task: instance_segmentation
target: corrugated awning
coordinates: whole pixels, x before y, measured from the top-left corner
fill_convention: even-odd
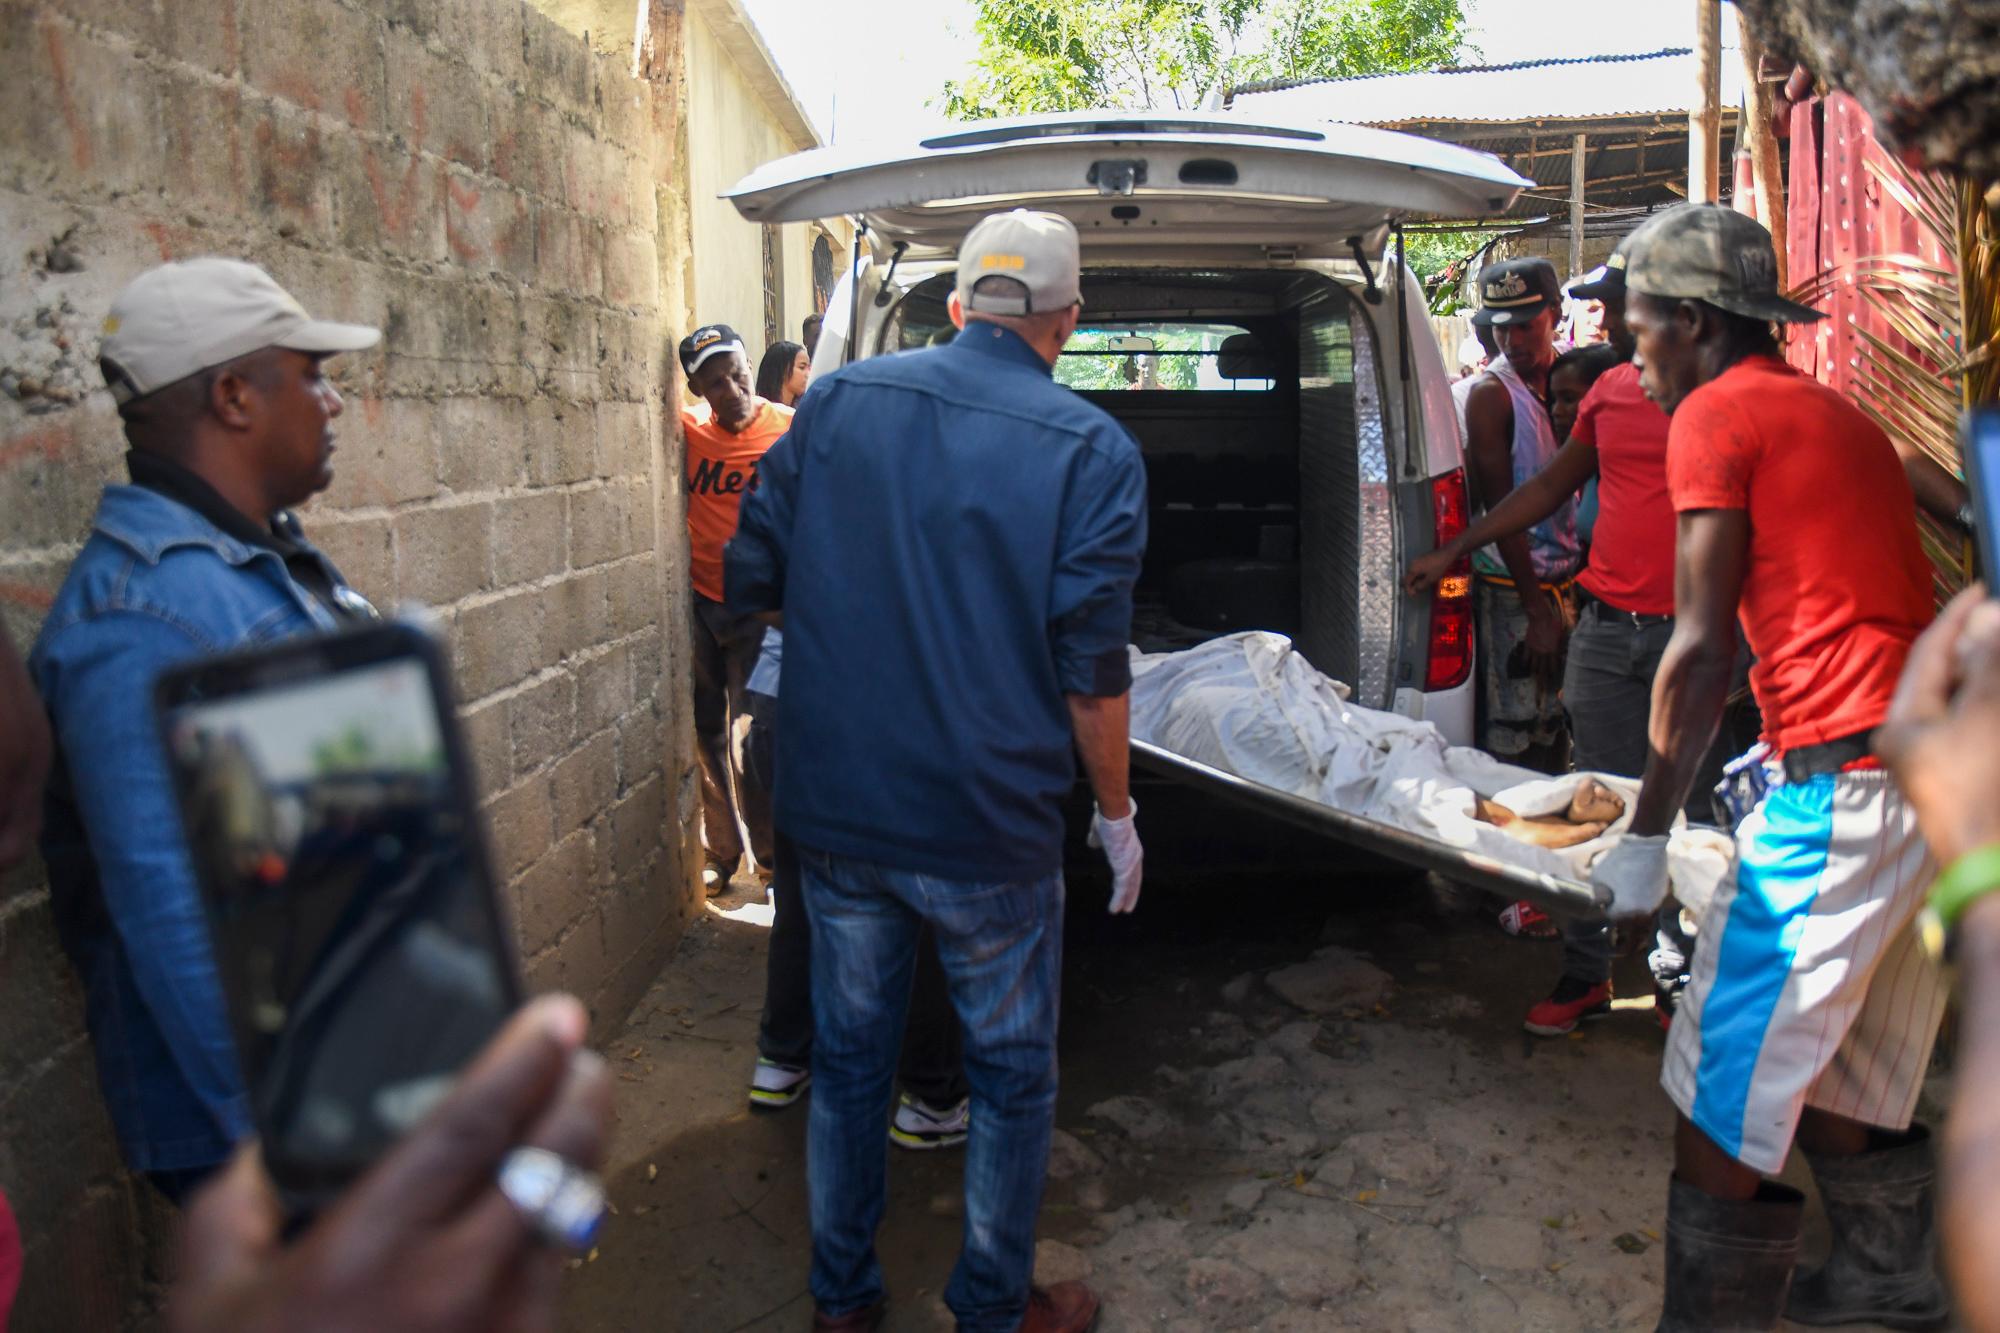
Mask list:
[[[1693,51],[1675,49],[1634,55],[1606,55],[1345,79],[1247,85],[1230,93],[1229,109],[1238,115],[1282,118],[1294,123],[1335,122],[1391,128],[1492,153],[1535,183],[1509,210],[1514,218],[1544,217],[1566,227],[1575,136],[1585,136],[1585,202],[1588,230],[1628,231],[1646,212],[1683,199],[1688,149],[1687,115],[1697,90]],[[1724,162],[1731,151],[1744,85],[1743,63],[1735,48],[1724,49],[1720,70]],[[1725,168],[1721,177],[1726,193],[1731,174]]]
[[[1604,55],[1287,84],[1274,82],[1246,85],[1228,95],[1231,110],[1298,121],[1329,121],[1404,129],[1416,122],[1477,122],[1515,124],[1551,119],[1586,119],[1685,114],[1697,92],[1693,51],[1674,49],[1634,55]],[[1742,61],[1730,53],[1722,60],[1722,105],[1737,106],[1743,91]]]

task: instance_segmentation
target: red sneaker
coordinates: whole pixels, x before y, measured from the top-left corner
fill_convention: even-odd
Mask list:
[[[1502,929],[1509,934],[1525,938],[1544,939],[1556,938],[1559,934],[1559,928],[1549,916],[1531,903],[1524,900],[1515,902],[1501,912],[1498,920]]]
[[[1558,982],[1552,994],[1529,1011],[1524,1026],[1528,1032],[1543,1036],[1561,1036],[1574,1031],[1582,1020],[1604,1016],[1610,1012],[1612,989],[1610,981],[1592,983],[1565,975]]]

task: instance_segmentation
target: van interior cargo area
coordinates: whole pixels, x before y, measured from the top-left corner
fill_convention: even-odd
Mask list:
[[[1363,485],[1387,477],[1376,385],[1363,384],[1366,422],[1357,419],[1357,366],[1371,376],[1374,358],[1355,344],[1371,335],[1354,299],[1338,282],[1314,272],[1264,269],[1216,272],[1085,271],[1083,318],[1056,375],[1126,425],[1140,444],[1148,472],[1149,538],[1137,596],[1133,641],[1145,652],[1177,651],[1225,634],[1258,628],[1287,634],[1320,672],[1351,684],[1357,683],[1363,567]],[[917,348],[952,335],[946,304],[954,279],[948,272],[921,281],[902,299],[886,334],[885,348]]]

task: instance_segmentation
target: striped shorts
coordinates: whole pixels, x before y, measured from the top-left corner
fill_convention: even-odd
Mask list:
[[[1886,772],[1857,770],[1777,786],[1738,828],[1736,882],[1722,885],[1701,924],[1690,984],[1670,1029],[1661,1084],[1684,1115],[1712,1141],[1753,1170],[1775,1174],[1783,1168],[1803,1106],[1891,1130],[1909,1126],[1944,1008],[1947,990],[1940,970],[1920,944],[1913,922],[1936,871],[1911,811]]]

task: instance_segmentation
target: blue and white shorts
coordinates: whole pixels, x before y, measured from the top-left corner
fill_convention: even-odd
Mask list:
[[[1883,1129],[1902,1130],[1910,1124],[1948,993],[1941,972],[1919,941],[1913,922],[1937,871],[1911,811],[1886,772],[1857,770],[1774,787],[1738,829],[1735,884],[1723,884],[1702,921],[1690,983],[1670,1030],[1662,1074],[1663,1088],[1696,1127],[1745,1166],[1773,1175],[1783,1168],[1803,1106],[1810,1106]]]

